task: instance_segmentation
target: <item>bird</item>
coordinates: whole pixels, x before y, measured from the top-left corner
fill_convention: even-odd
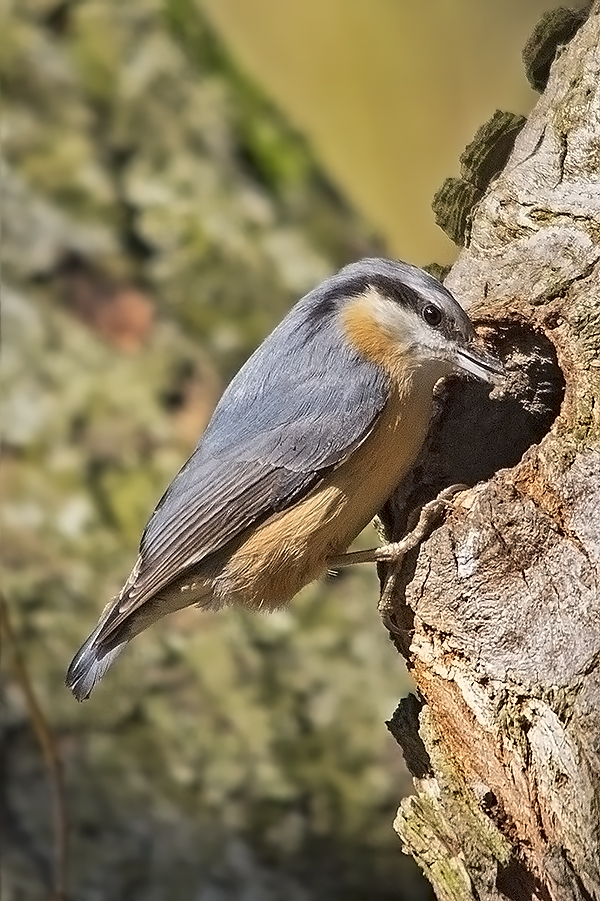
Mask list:
[[[97,625],[72,660],[65,682],[78,700],[86,699],[128,641],[165,615],[191,605],[210,611],[235,603],[253,610],[271,611],[288,603],[302,587],[325,574],[332,559],[339,565],[351,543],[380,510],[413,465],[426,439],[433,409],[435,384],[456,370],[495,384],[502,379],[503,369],[499,357],[483,347],[465,310],[440,282],[424,270],[400,261],[372,257],[347,265],[298,301],[236,374],[224,392],[196,448],[162,496],[143,531],[137,560],[121,592],[104,608]]]

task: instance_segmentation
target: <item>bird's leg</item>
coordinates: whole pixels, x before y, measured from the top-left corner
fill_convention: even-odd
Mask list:
[[[398,627],[395,622],[392,599],[398,575],[401,569],[405,556],[428,537],[439,520],[443,512],[447,510],[456,494],[469,488],[464,484],[454,484],[441,491],[436,498],[413,511],[408,522],[410,530],[400,541],[388,543],[377,548],[349,553],[330,560],[329,564],[333,567],[368,562],[386,562],[390,563],[381,594],[378,607],[384,625],[393,633],[398,633]]]
[[[392,599],[395,589],[397,580],[405,557],[408,552],[416,547],[430,535],[434,527],[457,494],[469,487],[463,484],[455,484],[445,489],[433,500],[424,505],[421,509],[416,524],[408,534],[399,542],[384,547],[392,548],[393,552],[389,559],[391,563],[382,590],[378,606],[379,613],[385,626],[394,635],[400,631],[394,615],[395,611]]]
[[[468,485],[456,484],[446,488],[434,499],[412,514],[413,523],[417,512],[419,513],[416,523],[406,535],[399,541],[386,544],[379,547],[360,551],[350,552],[328,560],[328,565],[332,568],[370,562],[390,562],[395,564],[394,569],[398,569],[407,553],[415,548],[429,535],[442,514],[446,510],[457,493],[468,489]]]

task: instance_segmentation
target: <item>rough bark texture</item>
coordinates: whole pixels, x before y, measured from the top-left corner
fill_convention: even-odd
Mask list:
[[[448,286],[470,309],[506,362],[510,377],[506,394],[455,384],[442,389],[439,418],[413,478],[390,503],[383,516],[389,532],[397,536],[405,526],[405,511],[456,480],[478,485],[462,496],[446,521],[396,575],[392,621],[398,649],[406,656],[420,697],[403,700],[389,726],[402,746],[415,780],[415,794],[402,802],[395,825],[405,848],[421,864],[439,899],[600,899],[600,389],[600,4],[596,1],[587,21],[554,61],[547,88],[520,135],[503,173],[496,179],[475,211],[468,243],[447,280]]]

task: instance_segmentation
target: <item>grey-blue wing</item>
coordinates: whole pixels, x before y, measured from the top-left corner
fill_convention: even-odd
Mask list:
[[[303,317],[300,303],[241,369],[224,394],[196,450],[169,487],[152,516],[143,535],[135,580],[124,593],[121,607],[134,609],[177,577],[237,538],[245,529],[292,505],[312,490],[330,470],[343,462],[371,431],[388,398],[387,380],[379,368],[360,357],[340,335],[330,332],[339,327],[333,317],[323,319],[318,325]]]

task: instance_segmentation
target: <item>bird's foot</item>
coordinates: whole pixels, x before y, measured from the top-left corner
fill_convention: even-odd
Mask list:
[[[386,577],[379,604],[379,611],[386,626],[392,632],[397,631],[394,626],[392,598],[397,578],[406,555],[421,544],[431,533],[443,514],[450,507],[455,496],[470,487],[464,484],[454,484],[441,491],[436,498],[414,511],[409,523],[416,521],[409,532],[399,541],[389,543],[376,548],[352,552],[330,559],[328,563],[331,568],[370,562],[386,562],[391,564]]]
[[[328,566],[334,569],[338,567],[363,563],[386,562],[400,564],[408,552],[412,550],[428,537],[444,511],[447,510],[456,494],[468,489],[468,485],[456,484],[446,488],[434,499],[426,504],[417,511],[419,515],[416,524],[400,541],[388,543],[379,547],[346,553],[328,560]]]
[[[450,486],[441,491],[436,498],[426,504],[418,511],[414,511],[413,516],[418,512],[418,518],[416,524],[401,541],[388,544],[378,550],[389,553],[386,559],[392,564],[389,568],[380,598],[378,609],[385,626],[392,634],[400,631],[396,622],[393,599],[396,584],[404,559],[409,552],[420,545],[424,540],[430,536],[434,528],[451,505],[456,495],[468,489],[467,485],[458,483]]]

